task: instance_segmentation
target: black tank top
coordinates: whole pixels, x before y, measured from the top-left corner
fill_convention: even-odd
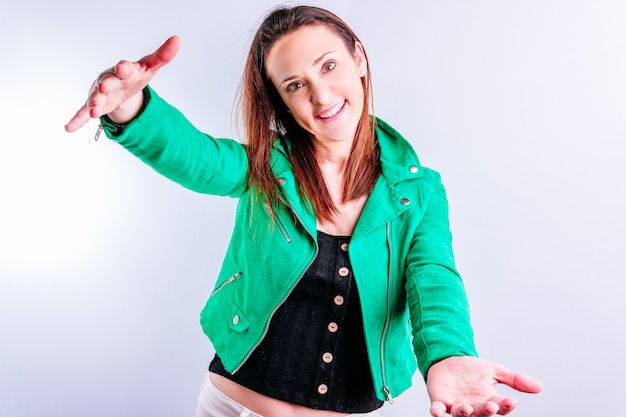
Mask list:
[[[318,231],[319,254],[289,296],[272,317],[267,334],[249,358],[235,374],[226,372],[218,355],[212,360],[209,370],[263,395],[310,408],[349,413],[366,413],[380,408],[384,403],[376,398],[364,337],[360,301],[347,252],[350,237],[332,236]]]

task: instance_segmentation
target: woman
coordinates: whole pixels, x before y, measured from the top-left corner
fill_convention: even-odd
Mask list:
[[[410,144],[385,122],[370,116],[371,78],[365,49],[351,29],[338,17],[323,9],[303,6],[273,10],[264,20],[253,39],[242,80],[240,94],[247,144],[215,139],[196,130],[181,114],[158,97],[147,84],[160,68],[175,57],[181,41],[176,37],[169,38],[157,51],[136,62],[122,61],[98,77],[85,104],[65,127],[68,132],[78,129],[91,118],[100,117],[104,132],[168,178],[195,191],[239,198],[235,228],[217,283],[200,319],[217,352],[199,396],[197,416],[236,416],[313,417],[359,415],[378,416],[377,409],[408,388],[417,365],[427,382],[432,416],[485,416],[511,413],[517,402],[496,394],[495,383],[502,383],[522,392],[541,392],[541,382],[476,357],[464,288],[453,262],[445,193],[437,173],[421,166]]]

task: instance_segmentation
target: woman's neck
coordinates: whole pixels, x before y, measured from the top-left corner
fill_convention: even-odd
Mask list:
[[[323,143],[314,140],[314,150],[316,158],[319,164],[331,165],[340,168],[340,172],[344,172],[352,150],[352,142],[345,142]]]

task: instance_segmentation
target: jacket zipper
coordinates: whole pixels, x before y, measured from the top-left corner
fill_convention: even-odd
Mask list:
[[[268,331],[270,323],[272,318],[276,312],[293,291],[297,285],[295,283],[285,296],[270,313],[269,318],[266,324],[263,332],[261,336],[254,346],[250,349],[248,353],[237,367],[233,370],[232,374],[235,374],[246,362],[252,354],[264,339]],[[301,274],[296,283],[303,277],[306,272],[310,267],[315,260],[317,256],[319,249],[316,240],[315,248],[315,252],[313,257]],[[304,226],[304,224],[301,219],[295,211],[293,211],[294,215],[299,222]],[[291,240],[284,230],[284,234],[286,238],[289,238],[288,242],[292,241]],[[279,220],[278,224],[281,224]]]
[[[380,349],[381,373],[383,386],[382,390],[386,401],[388,401],[391,405],[393,402],[393,398],[387,385],[386,380],[386,375],[384,357],[384,350],[385,340],[387,336],[388,328],[390,320],[391,300],[390,294],[391,290],[392,258],[393,253],[392,250],[390,232],[390,223],[386,223],[386,233],[389,255],[389,260],[387,282],[387,307],[385,320],[381,338]]]
[[[94,135],[94,140],[97,141],[98,141],[101,134],[103,130],[103,128],[102,124],[99,124],[96,133]]]
[[[275,221],[282,233],[288,244],[292,242],[292,240],[282,222],[276,214],[272,212],[272,215]]]
[[[270,203],[265,203],[265,205],[266,209],[277,225],[284,237],[288,244],[292,242],[292,240],[284,225],[275,212],[273,208]]]
[[[226,286],[233,282],[241,276],[243,275],[243,273],[239,272],[230,277],[226,280],[217,288],[212,292],[211,297],[220,291]]]

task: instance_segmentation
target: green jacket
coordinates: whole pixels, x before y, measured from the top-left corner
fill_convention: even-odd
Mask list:
[[[417,362],[423,376],[434,362],[450,356],[476,356],[465,290],[454,264],[446,196],[438,173],[421,166],[411,145],[398,132],[379,119],[377,137],[380,148],[382,173],[368,199],[352,235],[348,253],[361,300],[365,338],[375,388],[380,399],[390,399],[410,387]],[[264,337],[272,314],[286,298],[315,258],[317,251],[315,217],[298,195],[290,163],[280,145],[272,152],[271,165],[283,188],[287,205],[276,208],[273,215],[248,187],[247,158],[244,145],[230,139],[217,139],[197,131],[182,115],[148,88],[150,99],[143,113],[123,129],[119,136],[112,136],[110,127],[104,126],[107,134],[161,174],[194,191],[239,198],[234,230],[215,288],[201,314],[201,324],[227,369],[232,373],[238,369]]]

